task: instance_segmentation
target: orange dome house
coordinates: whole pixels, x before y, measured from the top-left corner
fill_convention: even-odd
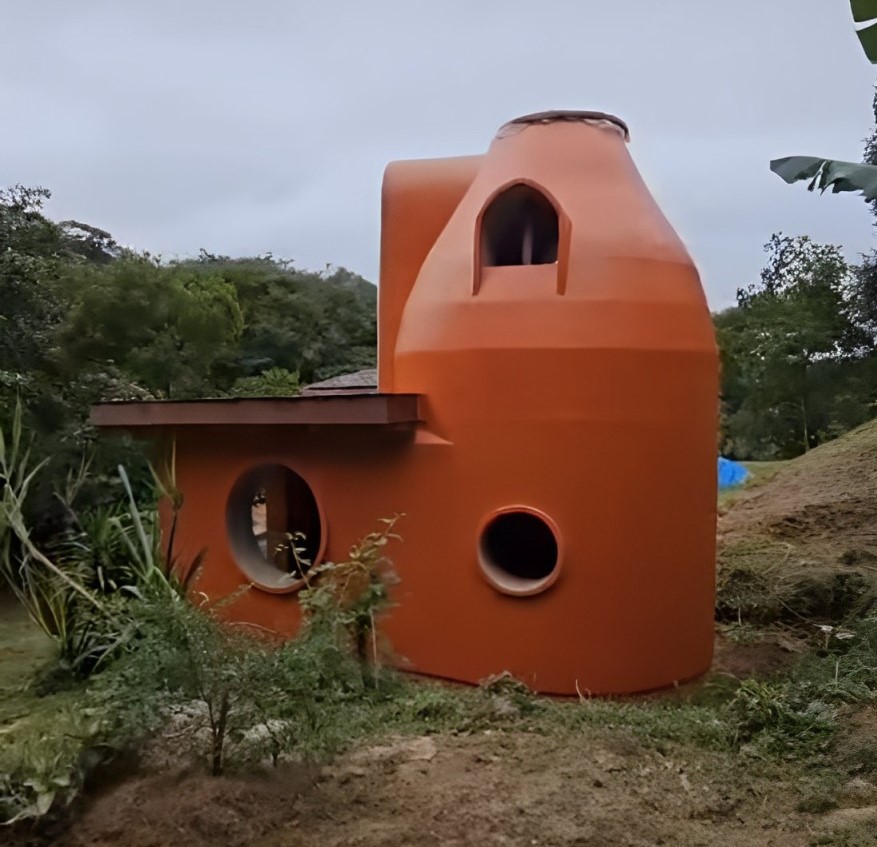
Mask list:
[[[228,594],[249,581],[256,587],[235,605],[235,615],[292,635],[299,623],[296,594],[302,583],[269,544],[273,532],[304,531],[309,560],[337,560],[383,516],[404,512],[394,559],[400,579],[394,612],[383,624],[405,668],[470,683],[506,669],[539,692],[617,694],[660,688],[705,672],[712,657],[714,591],[717,356],[710,316],[694,265],[642,181],[627,151],[627,127],[615,117],[589,112],[550,112],[516,119],[502,128],[485,156],[393,163],[384,178],[377,389],[315,390],[300,398],[102,405],[93,412],[97,425],[175,436],[178,482],[187,500],[176,534],[185,550],[209,549],[198,587],[213,597]]]

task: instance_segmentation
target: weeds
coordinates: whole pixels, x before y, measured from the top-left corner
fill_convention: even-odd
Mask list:
[[[59,702],[53,701],[38,703],[32,712],[0,731],[0,823],[11,823],[30,818],[37,818],[67,807],[77,795],[88,772],[105,753],[101,743],[102,726],[100,713],[68,698]]]
[[[764,632],[756,626],[752,624],[738,620],[717,627],[720,632],[730,641],[736,644],[743,645],[755,644],[762,640],[764,636]]]
[[[877,581],[867,572],[843,564],[829,565],[808,561],[792,544],[766,539],[749,539],[726,547],[719,554],[716,615],[720,622],[750,623],[760,625],[780,621],[808,623],[812,621],[838,623],[849,617],[856,617],[867,613],[877,601]]]
[[[364,666],[370,661],[373,674],[372,682],[377,683],[380,666],[376,617],[389,607],[389,586],[396,582],[396,576],[384,551],[389,542],[402,539],[394,531],[399,516],[382,520],[383,528],[369,534],[351,549],[347,561],[340,563],[327,563],[309,571],[301,567],[309,586],[299,597],[305,620],[304,639],[319,637],[325,634],[338,640],[343,650],[346,642]]]
[[[842,707],[877,703],[877,618],[869,617],[850,624],[848,628],[818,627],[817,647],[804,657],[787,679],[768,682],[748,680],[742,682],[727,707],[729,718],[733,722],[735,742],[767,753],[789,755],[803,759],[828,753],[835,742]]]
[[[50,674],[43,677],[44,707],[2,731],[13,739],[0,756],[0,821],[13,822],[63,808],[76,794],[92,762],[92,752],[142,745],[144,737],[172,715],[182,716],[181,746],[206,757],[212,774],[221,775],[231,758],[236,764],[267,757],[276,764],[283,755],[306,757],[327,754],[367,726],[381,666],[375,618],[387,607],[391,567],[384,548],[393,538],[394,518],[352,548],[347,562],[326,564],[308,573],[308,586],[302,597],[306,621],[301,638],[278,647],[216,617],[224,604],[195,607],[181,600],[199,559],[182,569],[173,557],[174,526],[183,500],[173,480],[173,463],[154,476],[157,489],[172,505],[167,546],[163,548],[157,510],[140,508],[124,468],[118,470],[126,501],[76,514],[75,494],[87,476],[87,464],[70,480],[62,497],[70,519],[70,527],[43,554],[32,542],[23,517],[23,502],[40,467],[32,468],[23,444],[19,409],[8,446],[0,433],[0,569],[31,617],[57,644],[60,658]],[[49,727],[40,720],[64,688],[90,723],[72,725],[70,715],[57,717]],[[92,676],[86,691],[76,681]]]
[[[34,544],[24,516],[24,505],[33,481],[46,462],[40,463],[32,468],[30,464],[30,448],[24,444],[22,429],[22,407],[18,401],[13,417],[11,438],[8,442],[0,428],[0,574],[28,611],[35,622],[49,635],[64,640],[71,617],[70,610],[74,598],[83,601],[99,613],[105,611],[100,601],[80,583],[78,579],[47,558]]]
[[[376,678],[377,666],[367,673],[360,646],[377,642],[370,628],[387,601],[386,579],[391,570],[383,552],[396,520],[388,520],[381,531],[372,533],[352,548],[349,561],[321,566],[308,574],[309,586],[302,599],[307,621],[299,638],[279,646],[245,628],[220,622],[218,614],[235,596],[213,605],[205,602],[198,606],[175,602],[162,592],[141,609],[137,648],[107,676],[119,710],[118,736],[133,735],[138,725],[155,725],[158,713],[168,713],[188,703],[178,730],[187,747],[205,757],[214,776],[223,774],[230,758],[237,764],[268,758],[276,764],[283,754],[306,756],[324,753],[334,746],[333,736],[344,737],[346,731],[328,726],[346,704],[363,697]]]
[[[746,680],[740,685],[728,708],[734,727],[734,740],[737,745],[750,745],[770,753],[784,753],[814,749],[825,750],[825,744],[835,729],[836,711],[829,703],[822,700],[809,700],[802,696],[801,689],[789,683],[776,683]]]
[[[60,659],[56,673],[86,678],[113,658],[138,632],[138,612],[132,602],[179,601],[185,588],[165,565],[165,555],[172,557],[172,548],[161,550],[161,530],[156,508],[142,509],[136,501],[128,475],[121,465],[118,470],[126,501],[93,508],[77,514],[74,500],[88,477],[88,463],[83,461],[77,473],[69,475],[61,498],[71,524],[43,552],[34,543],[24,517],[24,506],[31,486],[43,466],[30,467],[30,450],[24,445],[21,423],[21,405],[17,405],[8,442],[0,431],[0,574],[39,627],[56,642]],[[171,501],[174,517],[182,501],[171,484],[160,489]]]

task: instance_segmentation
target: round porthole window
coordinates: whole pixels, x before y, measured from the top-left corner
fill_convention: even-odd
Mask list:
[[[324,533],[321,513],[312,489],[300,475],[284,465],[264,465],[245,472],[233,486],[227,505],[227,528],[231,549],[237,565],[256,586],[269,591],[293,591],[303,585],[306,572],[320,561],[324,546]]]
[[[492,515],[483,526],[479,539],[478,556],[481,569],[488,581],[501,592],[514,595],[525,596],[539,593],[552,585],[559,575],[560,563],[559,533],[553,521],[538,510],[517,506],[500,510]]]

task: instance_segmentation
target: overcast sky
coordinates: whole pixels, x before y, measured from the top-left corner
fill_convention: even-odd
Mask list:
[[[763,262],[762,244],[777,230],[843,245],[850,259],[872,247],[872,229],[864,202],[850,195],[820,197],[783,183],[767,169],[770,158],[800,153],[858,160],[872,123],[871,102],[875,72],[857,45],[847,0],[663,0],[170,0],[0,0],[0,184],[44,185],[54,193],[47,213],[56,220],[73,218],[108,229],[124,244],[170,257],[207,251],[239,256],[271,252],[308,269],[341,264],[377,282],[380,180],[388,160],[483,152],[501,123],[520,114],[553,108],[598,109],[621,115],[632,128],[631,152],[662,207],[699,263],[712,308],[732,303],[736,288],[755,279]]]

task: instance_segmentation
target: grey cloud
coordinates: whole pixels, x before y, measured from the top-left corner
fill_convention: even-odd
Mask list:
[[[156,0],[4,3],[0,0],[0,183],[40,183],[55,191],[49,214],[86,220],[111,230],[121,241],[165,255],[193,254],[200,247],[233,255],[269,251],[314,268],[339,263],[377,279],[380,173],[390,159],[475,153],[485,149],[498,126],[515,115],[553,107],[603,108],[629,120],[633,134],[632,153],[659,201],[698,260],[713,307],[731,303],[735,289],[759,273],[762,245],[773,231],[801,232],[844,245],[851,258],[871,246],[871,226],[865,205],[854,198],[816,197],[782,183],[766,169],[770,157],[808,152],[857,159],[870,128],[873,71],[858,48],[846,4],[809,0],[740,0],[727,15],[700,0],[606,2],[602,0],[419,0],[247,0]]]

